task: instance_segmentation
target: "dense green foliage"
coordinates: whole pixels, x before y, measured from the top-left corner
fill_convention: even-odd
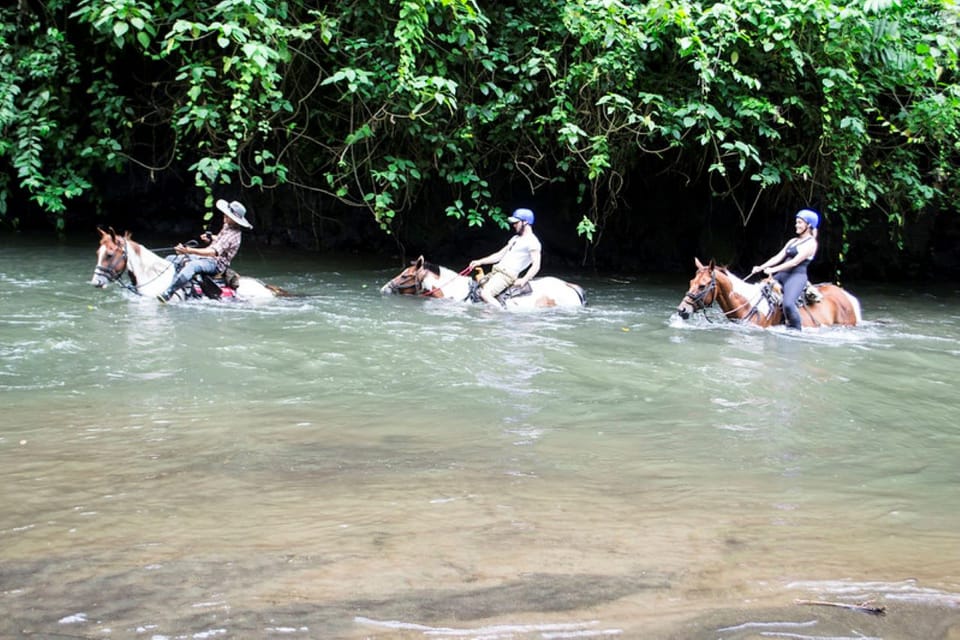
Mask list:
[[[152,173],[187,167],[208,200],[222,184],[303,192],[370,213],[388,232],[426,193],[440,194],[448,215],[472,225],[503,219],[499,189],[514,180],[536,193],[562,182],[579,194],[578,232],[595,242],[611,216],[624,215],[620,193],[635,171],[683,174],[691,184],[708,184],[715,197],[734,204],[745,226],[762,203],[812,204],[841,217],[846,231],[883,219],[895,231],[927,211],[955,211],[960,189],[960,86],[958,82],[958,8],[952,0],[868,0],[844,4],[826,0],[734,0],[730,2],[573,0],[509,3],[462,0],[360,0],[320,3],[214,0],[24,0],[0,11],[0,212],[13,192],[24,194],[62,225],[68,198],[96,198],[98,176],[134,165]]]

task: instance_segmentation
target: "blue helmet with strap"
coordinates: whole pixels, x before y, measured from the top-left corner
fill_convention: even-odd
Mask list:
[[[511,224],[519,221],[530,225],[534,224],[535,218],[534,213],[532,210],[524,208],[520,208],[515,210],[508,220]]]
[[[816,211],[809,209],[803,209],[797,212],[796,217],[803,220],[810,227],[814,229],[818,228],[819,222],[819,215]]]

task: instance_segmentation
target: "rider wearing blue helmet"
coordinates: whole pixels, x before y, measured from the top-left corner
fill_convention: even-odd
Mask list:
[[[802,321],[797,305],[807,283],[807,267],[812,261],[818,248],[817,237],[819,222],[819,213],[810,209],[802,209],[795,215],[795,225],[796,237],[787,242],[780,252],[762,264],[752,268],[751,275],[763,270],[768,275],[773,275],[782,286],[783,296],[783,309],[788,329],[801,330]]]
[[[521,287],[531,280],[540,270],[542,245],[532,229],[535,219],[533,211],[525,208],[515,210],[508,220],[516,234],[498,251],[485,257],[471,261],[469,265],[470,270],[484,264],[494,264],[492,271],[481,285],[480,295],[485,302],[499,306],[496,297],[511,286]]]

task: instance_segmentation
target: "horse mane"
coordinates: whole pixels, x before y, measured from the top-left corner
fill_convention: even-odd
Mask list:
[[[143,248],[141,244],[132,240],[132,234],[128,231],[124,233],[124,237],[127,243],[128,247],[138,255],[142,257],[141,249]]]
[[[742,278],[741,278],[732,272],[727,265],[716,265],[714,268],[722,273],[727,276],[743,282],[747,282]]]
[[[441,275],[441,268],[438,264],[430,262],[424,260],[423,267],[438,277]]]
[[[128,254],[132,254],[136,256],[143,270],[142,276],[150,276],[155,277],[164,271],[170,268],[171,264],[162,257],[154,253],[149,249],[133,239],[130,231],[125,231],[123,237],[127,244],[128,250]],[[136,282],[136,276],[130,268],[128,263],[128,272],[132,281]]]

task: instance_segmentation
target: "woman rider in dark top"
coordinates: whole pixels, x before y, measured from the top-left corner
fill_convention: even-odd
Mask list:
[[[795,223],[796,237],[787,242],[781,251],[759,266],[754,266],[751,275],[761,271],[776,278],[783,288],[783,308],[788,328],[801,330],[802,322],[797,304],[808,280],[807,267],[813,259],[818,247],[817,240],[817,230],[819,223],[819,213],[809,209],[797,211]]]

